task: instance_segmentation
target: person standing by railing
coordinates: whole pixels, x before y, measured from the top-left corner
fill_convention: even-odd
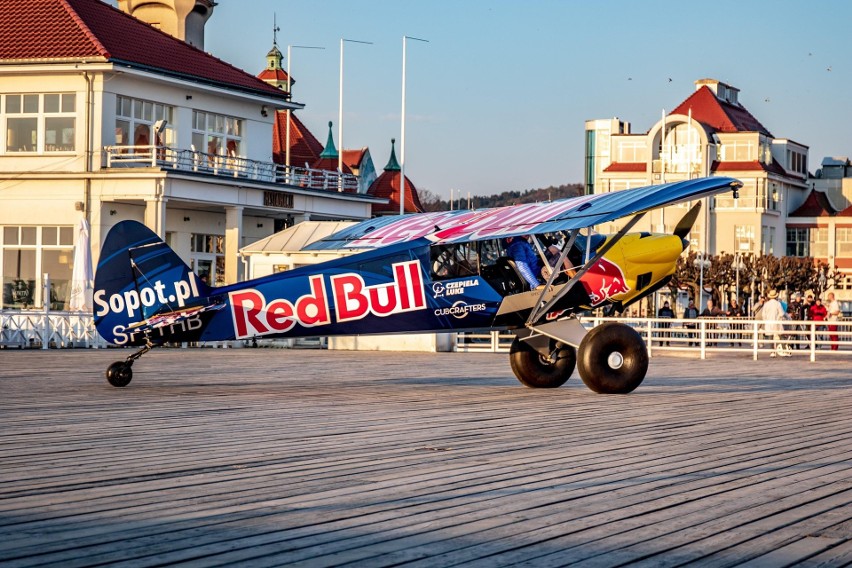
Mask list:
[[[715,305],[715,301],[711,298],[707,300],[706,308],[701,312],[700,317],[703,318],[717,318],[724,315],[720,308]],[[718,325],[708,323],[705,327],[708,338],[713,337],[715,340],[719,334],[714,333],[710,333],[710,330],[716,330]],[[709,343],[709,346],[715,347],[716,341]]]
[[[792,297],[792,301],[788,304],[787,313],[790,319],[796,321],[801,321],[806,319],[804,305],[802,301],[802,294],[799,292],[795,292]],[[801,331],[805,330],[802,324],[796,324],[791,327],[791,337],[790,342],[792,348],[798,350],[800,347]]]
[[[827,320],[832,323],[828,323],[829,338],[831,342],[830,348],[835,351],[839,349],[837,331],[838,327],[836,322],[840,321],[841,311],[838,301],[835,298],[835,294],[831,291],[827,296]]]
[[[668,301],[665,301],[662,307],[658,311],[657,318],[672,319],[676,316],[675,315]],[[665,342],[666,347],[670,345],[670,332],[666,331],[661,333],[661,337]],[[666,329],[670,328],[670,322],[660,322],[659,326]]]
[[[683,313],[683,319],[690,320],[696,320],[700,315],[693,299],[690,299],[687,307]],[[689,341],[688,346],[692,347],[696,343],[696,333],[694,332],[688,332],[688,339]],[[697,324],[691,321],[684,323],[684,327],[688,329],[695,329]]]
[[[738,346],[742,346],[742,336],[743,324],[737,323],[733,323],[729,326],[732,332],[731,336],[731,346],[736,341]],[[744,314],[742,309],[738,303],[736,298],[732,298],[728,310],[726,314],[728,318],[742,318]]]
[[[827,309],[822,303],[821,299],[818,297],[814,299],[814,304],[809,309],[809,319],[816,322],[821,322],[825,320],[827,316]],[[820,332],[824,329],[824,325],[815,325],[815,329],[818,341],[822,341],[824,338]]]
[[[783,320],[789,319],[788,315],[778,298],[778,292],[775,290],[771,290],[768,295],[768,299],[765,303],[762,310],[762,319],[767,321],[764,329],[767,336],[771,336],[773,340],[774,349],[769,357],[788,357],[792,355],[789,351],[784,348],[784,343],[785,337]]]

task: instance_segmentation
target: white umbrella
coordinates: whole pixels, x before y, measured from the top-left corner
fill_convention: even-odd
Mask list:
[[[90,236],[88,222],[83,217],[78,224],[76,234],[70,297],[68,307],[69,311],[79,311],[90,312],[92,308],[93,282],[93,274],[90,247]]]

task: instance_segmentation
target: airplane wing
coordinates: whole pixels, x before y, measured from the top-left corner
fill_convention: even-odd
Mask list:
[[[340,249],[369,249],[428,236],[431,241],[447,243],[581,229],[637,213],[709,196],[729,190],[736,192],[742,185],[738,180],[726,177],[708,177],[691,180],[643,187],[608,193],[581,196],[543,203],[526,204],[474,211],[462,210],[382,217],[362,222],[309,245],[305,250]]]

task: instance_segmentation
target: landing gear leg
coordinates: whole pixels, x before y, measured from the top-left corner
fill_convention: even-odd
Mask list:
[[[125,387],[131,382],[133,374],[132,371],[132,364],[143,355],[155,347],[149,340],[147,344],[138,351],[129,356],[123,361],[113,362],[107,369],[105,375],[109,384],[115,387]]]

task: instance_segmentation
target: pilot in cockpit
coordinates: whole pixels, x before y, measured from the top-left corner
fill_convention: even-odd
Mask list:
[[[537,253],[524,237],[510,237],[505,238],[504,242],[506,246],[506,253],[514,262],[520,275],[526,280],[529,285],[530,289],[535,289],[541,284],[538,278],[542,268],[542,264]]]

